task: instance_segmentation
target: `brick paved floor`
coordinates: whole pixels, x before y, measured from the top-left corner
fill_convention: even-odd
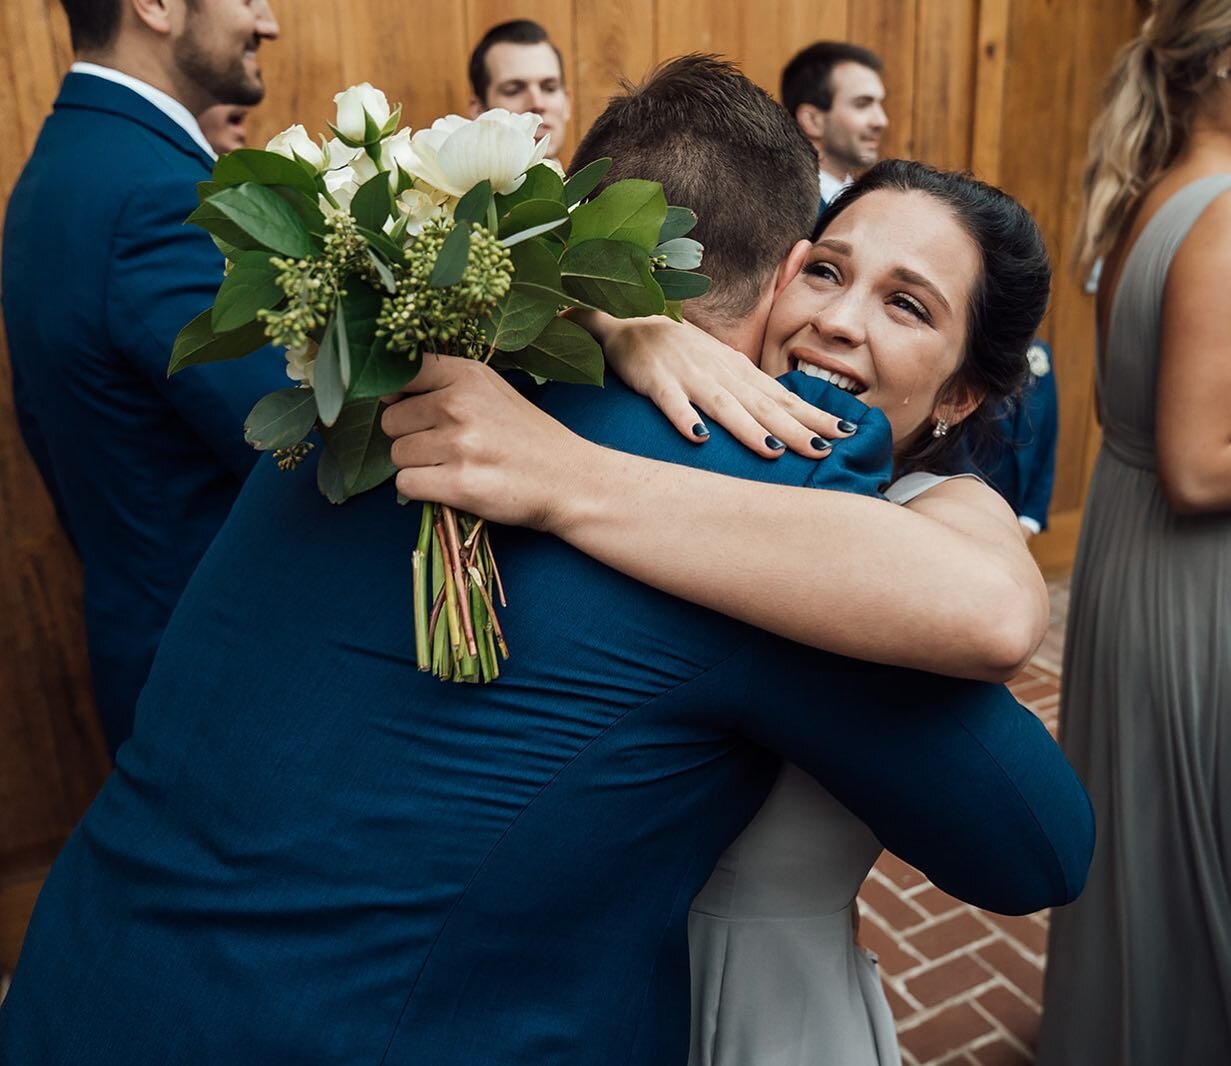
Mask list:
[[[879,954],[883,980],[897,1022],[904,1063],[908,1066],[1017,1066],[1032,1063],[1040,1015],[1047,928],[1047,913],[1021,917],[1002,917],[964,905],[931,885],[924,876],[893,856],[883,855],[860,892],[861,940]],[[1018,699],[1036,713],[1054,734],[1057,726],[1064,621],[1068,603],[1068,581],[1051,582],[1052,623],[1047,637],[1029,667],[1009,685]]]

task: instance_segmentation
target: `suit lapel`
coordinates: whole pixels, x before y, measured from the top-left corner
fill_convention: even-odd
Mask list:
[[[167,142],[211,171],[214,163],[186,131],[156,106],[139,94],[124,86],[90,74],[69,72],[65,78],[54,106],[55,110],[68,109],[91,110],[110,114],[139,125]]]

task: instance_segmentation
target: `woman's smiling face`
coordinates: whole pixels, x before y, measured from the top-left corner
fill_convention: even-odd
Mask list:
[[[802,269],[780,292],[769,316],[760,368],[774,377],[795,369],[833,381],[886,414],[896,443],[905,442],[925,423],[942,414],[952,422],[966,413],[937,407],[937,393],[959,365],[966,344],[968,307],[982,267],[980,252],[950,209],[926,193],[882,189],[864,195],[834,219],[809,252]]]

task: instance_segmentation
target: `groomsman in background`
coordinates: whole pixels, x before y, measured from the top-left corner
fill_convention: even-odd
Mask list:
[[[499,107],[514,113],[532,113],[543,119],[536,137],[551,136],[548,158],[556,159],[563,145],[571,110],[571,101],[565,82],[561,52],[550,40],[545,29],[536,22],[520,19],[502,23],[490,28],[472,52],[469,65],[469,77],[472,90],[469,113],[475,118],[485,110]]]
[[[818,153],[821,210],[860,173],[878,160],[882,138],[889,121],[883,107],[886,93],[880,75],[884,65],[878,56],[865,48],[844,42],[818,41],[795,55],[783,70],[781,81],[781,100]]]
[[[76,59],[10,200],[3,242],[3,309],[12,361],[14,395],[20,430],[84,565],[86,622],[93,681],[104,735],[112,755],[131,730],[134,708],[164,628],[186,582],[224,519],[257,455],[243,440],[242,423],[254,401],[285,383],[284,360],[272,350],[257,358],[192,368],[168,380],[167,364],[179,329],[210,305],[223,276],[223,260],[206,233],[183,222],[197,205],[196,183],[208,179],[216,156],[194,117],[217,104],[251,106],[264,96],[257,49],[279,34],[268,0],[64,0]]]
[[[196,117],[202,132],[215,154],[222,155],[247,145],[247,136],[245,122],[249,107],[220,104],[211,107]]]

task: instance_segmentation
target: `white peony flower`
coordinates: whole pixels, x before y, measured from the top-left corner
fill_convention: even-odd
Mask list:
[[[1040,344],[1032,344],[1028,352],[1028,361],[1030,372],[1034,377],[1039,378],[1047,374],[1050,370],[1050,362],[1046,349]]]
[[[421,233],[426,223],[434,219],[450,216],[451,212],[444,202],[420,189],[413,188],[404,191],[397,199],[396,206],[399,212],[406,217],[405,233],[409,236],[416,236]],[[386,229],[392,229],[395,223],[392,218]]]
[[[487,111],[472,121],[453,114],[436,120],[429,129],[417,131],[411,139],[412,156],[403,167],[416,178],[454,197],[459,197],[484,180],[490,180],[495,193],[507,194],[520,187],[527,169],[543,159],[548,149],[548,137],[536,142],[533,136],[541,122],[540,116],[529,114],[516,115],[498,108]]]
[[[367,140],[367,127],[366,118],[370,118],[377,128],[383,128],[390,118],[390,108],[384,93],[366,81],[335,95],[334,99],[337,106],[335,128],[342,135],[352,141],[363,143]]]
[[[314,377],[314,365],[319,347],[315,342],[309,340],[304,346],[286,349],[287,367],[287,377],[294,381],[305,382],[311,387]]]
[[[326,168],[326,158],[322,148],[311,139],[302,124],[296,124],[278,134],[267,143],[266,150],[305,163],[318,173]]]

